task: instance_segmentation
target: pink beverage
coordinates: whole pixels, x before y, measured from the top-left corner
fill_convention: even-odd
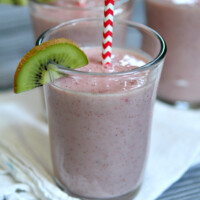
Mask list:
[[[147,24],[159,32],[163,36],[166,41],[168,48],[168,55],[165,62],[158,91],[158,97],[163,100],[172,103],[179,101],[183,101],[195,106],[200,103],[200,91],[199,87],[200,67],[199,68],[200,58],[199,54],[200,52],[200,35],[199,37],[200,29],[199,23],[200,15],[200,0],[146,0],[147,14]]]
[[[57,25],[65,21],[67,21],[79,18],[98,17],[103,17],[104,9],[104,0],[81,0],[83,1],[77,0],[57,0],[50,4],[43,4],[39,3],[35,0],[31,0],[30,3],[30,13],[32,20],[36,38],[50,27]],[[130,19],[132,11],[133,3],[134,0],[116,0],[115,3],[115,16],[120,18],[126,20]]]
[[[153,106],[155,101],[157,87],[166,51],[165,44],[161,36],[147,27],[129,22],[118,22],[115,20],[114,30],[127,29],[127,37],[133,39],[133,41],[124,41],[124,37],[120,38],[113,33],[113,48],[111,65],[102,66],[101,61],[101,54],[102,52],[100,39],[96,41],[96,37],[81,45],[89,60],[89,64],[85,67],[74,70],[63,69],[58,66],[57,70],[67,75],[59,79],[54,80],[50,69],[49,72],[53,82],[45,87],[45,96],[48,114],[52,158],[55,178],[56,182],[66,191],[74,196],[84,199],[94,199],[103,200],[107,199],[118,200],[131,200],[141,185],[148,153]],[[99,24],[98,30],[102,30],[102,19],[85,19],[66,23],[49,30],[39,38],[39,44],[65,32],[67,38],[71,39],[77,42],[76,34],[73,35],[74,30],[74,26],[80,27],[88,24],[92,25]],[[80,29],[79,34],[85,33],[85,30]],[[151,45],[149,49],[143,42]],[[123,39],[123,45],[117,41]],[[145,46],[145,49],[140,47]]]
[[[142,72],[129,79],[123,77],[119,79],[115,78],[85,78],[81,80],[78,78],[64,78],[57,80],[46,88],[46,92],[48,96],[47,108],[49,112],[50,135],[53,161],[55,174],[61,185],[65,186],[72,193],[87,197],[106,198],[118,197],[137,189],[141,183],[141,180],[147,156],[148,143],[150,134],[150,125],[155,94],[155,82],[151,84],[147,84],[148,80],[148,72]],[[91,64],[81,69],[87,72],[118,72],[132,69],[138,66],[147,63],[146,59],[136,54],[122,50],[114,50],[113,55],[112,66],[104,67],[101,64],[101,49],[93,48],[85,50]]]

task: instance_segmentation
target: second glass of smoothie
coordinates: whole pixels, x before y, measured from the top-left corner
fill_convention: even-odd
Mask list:
[[[77,0],[55,0],[50,3],[40,3],[36,0],[30,0],[29,9],[30,7],[30,13],[36,38],[39,37],[40,34],[45,31],[49,28],[53,26],[57,25],[63,22],[80,18],[97,17],[103,17],[104,9],[104,1],[106,0],[81,0],[83,1]],[[133,5],[134,0],[116,0],[115,3],[115,11],[114,13],[116,17],[122,19],[126,20],[130,19],[132,11]]]
[[[52,80],[52,83],[45,86],[45,96],[48,114],[51,150],[55,179],[58,185],[73,196],[83,199],[103,200],[107,199],[114,200],[131,200],[138,190],[141,184],[148,154],[152,117],[157,88],[166,52],[166,48],[165,43],[159,34],[145,26],[128,21],[114,21],[113,45],[111,65],[101,65],[103,23],[103,19],[91,18],[70,21],[48,30],[38,39],[37,44],[40,44],[53,38],[64,37],[72,40],[78,44],[87,55],[89,62],[88,66],[74,70],[65,69],[61,66],[55,64],[55,69],[63,74],[62,78],[54,79],[53,74],[49,68],[49,73]],[[119,34],[120,30],[125,30],[126,36]],[[95,29],[83,29],[83,27],[89,27],[93,26]]]
[[[200,25],[199,21],[200,17],[200,0],[146,0],[147,25],[151,27],[157,31],[163,36],[166,41],[168,48],[168,53],[163,70],[159,87],[158,92],[158,97],[162,100],[169,103],[179,106],[188,108],[191,107],[191,108],[200,107],[200,56]]]

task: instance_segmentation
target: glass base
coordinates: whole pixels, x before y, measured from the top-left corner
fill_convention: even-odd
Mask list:
[[[133,199],[136,195],[140,189],[141,186],[137,187],[137,189],[135,189],[135,190],[123,195],[115,197],[105,198],[95,198],[82,196],[72,192],[61,184],[58,180],[59,179],[55,178],[55,181],[58,186],[59,187],[68,194],[72,197],[78,198],[82,200],[133,200]]]
[[[200,109],[200,103],[192,103],[184,101],[172,101],[163,99],[159,97],[157,99],[161,101],[162,102],[166,103],[173,106],[178,109],[182,110],[195,109]]]

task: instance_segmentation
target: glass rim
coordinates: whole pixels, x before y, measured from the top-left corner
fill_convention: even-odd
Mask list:
[[[67,9],[71,9],[75,10],[84,11],[95,10],[104,9],[104,5],[102,6],[93,6],[85,7],[69,6],[62,6],[54,5],[46,3],[39,2],[36,0],[30,0],[30,2],[32,2],[38,5],[39,5],[49,8],[51,8],[64,9],[62,10]],[[120,0],[115,3],[115,7],[118,6],[120,6],[128,2],[134,1],[132,0]]]
[[[157,56],[147,63],[139,67],[130,70],[117,72],[109,72],[105,73],[101,72],[93,72],[79,71],[75,69],[69,69],[58,64],[56,64],[61,71],[67,74],[67,72],[73,74],[83,75],[102,76],[124,75],[128,75],[132,74],[136,72],[140,72],[150,70],[158,67],[159,63],[164,59],[167,52],[167,48],[165,40],[162,37],[158,32],[151,28],[145,25],[135,22],[127,20],[121,20],[117,19],[113,22],[120,24],[120,23],[125,24],[130,27],[140,30],[140,29],[145,30],[154,34],[160,43],[160,50]],[[66,26],[86,21],[99,21],[103,22],[103,18],[80,18],[82,19],[69,20],[71,21],[64,22],[56,26],[52,27],[48,29],[39,36],[36,42],[36,46],[42,44],[46,34],[50,33],[64,26]]]

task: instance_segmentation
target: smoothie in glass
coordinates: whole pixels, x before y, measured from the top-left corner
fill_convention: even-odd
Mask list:
[[[34,30],[36,38],[43,32],[47,30],[49,28],[53,26],[57,25],[62,22],[79,18],[94,17],[103,17],[104,9],[104,0],[83,0],[84,4],[80,4],[78,0],[59,0],[52,2],[54,3],[46,4],[42,4],[37,2],[37,0],[31,0],[29,5],[31,18],[32,20]],[[115,3],[115,16],[120,18],[126,20],[130,19],[134,0],[116,0]]]
[[[128,193],[138,188],[141,183],[141,179],[146,161],[153,104],[155,97],[155,82],[147,85],[149,72],[142,72],[129,78],[125,77],[117,78],[97,78],[99,77],[92,78],[86,77],[82,80],[80,77],[68,78],[64,78],[57,80],[51,85],[46,88],[48,95],[48,99],[47,107],[49,114],[50,133],[52,149],[54,167],[56,176],[60,183],[70,190],[73,193],[88,197],[96,197],[100,198],[109,197],[117,197]],[[92,48],[85,51],[88,56],[90,64],[82,69],[87,72],[101,72],[105,73],[110,71],[115,72],[125,71],[147,63],[146,59],[133,53],[128,52],[121,50],[114,50],[113,55],[112,66],[104,68],[101,64],[101,49]]]
[[[139,25],[132,22],[115,20],[114,30],[126,29],[127,34],[127,41],[123,37],[113,33],[113,45],[111,65],[102,66],[101,61],[101,53],[102,19],[83,19],[65,23],[49,30],[40,37],[37,43],[39,44],[64,33],[67,38],[71,39],[79,44],[79,40],[73,32],[76,25],[80,35],[87,30],[79,29],[82,25],[96,25],[99,35],[84,43],[80,41],[81,47],[88,57],[89,63],[87,66],[74,70],[64,69],[58,65],[58,71],[65,75],[62,78],[54,80],[50,69],[49,72],[53,82],[45,86],[45,98],[47,107],[52,157],[55,179],[58,185],[70,194],[83,199],[99,199],[125,200],[132,199],[141,185],[147,158],[150,136],[153,106],[155,101],[156,93],[160,75],[166,51],[165,43],[158,34],[145,26]],[[148,49],[144,42],[151,45]],[[131,43],[128,38],[134,39]],[[118,40],[122,40],[123,42],[118,43]]]
[[[200,67],[200,55],[199,57],[200,49],[200,39],[199,35],[200,31],[199,21],[200,17],[200,0],[146,0],[147,20],[147,24],[159,32],[163,36],[166,41],[168,48],[168,53],[163,70],[159,87],[158,92],[158,97],[162,100],[172,103],[181,101],[186,102],[192,106],[200,105],[200,91],[199,87]]]

